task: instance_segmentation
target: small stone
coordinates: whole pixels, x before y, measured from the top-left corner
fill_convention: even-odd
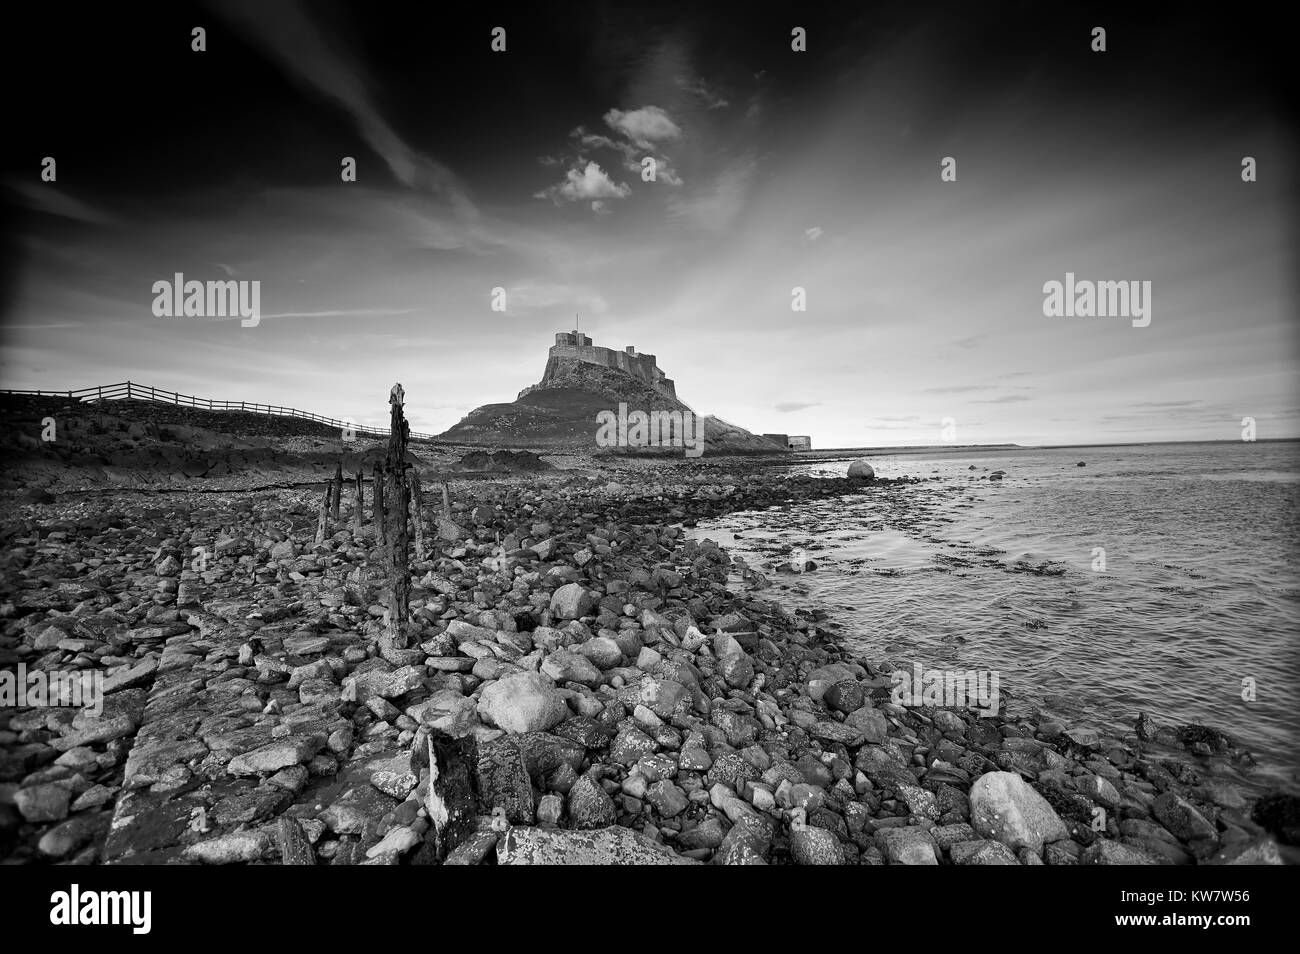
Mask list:
[[[1171,791],[1166,791],[1156,798],[1152,807],[1155,817],[1172,833],[1182,841],[1217,838],[1217,828],[1200,813],[1192,804]]]
[[[320,735],[300,735],[278,740],[233,758],[227,765],[227,771],[233,775],[251,775],[275,772],[286,767],[307,762],[325,746],[325,737]]]
[[[845,861],[844,850],[838,838],[827,830],[812,826],[802,826],[792,829],[790,835],[791,855],[798,865],[843,865]]]
[[[665,780],[654,783],[649,788],[645,797],[662,818],[674,818],[688,807],[689,801],[685,792],[671,781]]]
[[[555,618],[568,620],[577,619],[590,614],[594,606],[594,601],[590,593],[577,583],[568,583],[556,589],[552,596],[550,603],[550,611]]]
[[[954,843],[949,849],[949,855],[955,865],[1019,865],[1016,855],[1008,848],[999,842],[990,840],[974,840]]]
[[[35,823],[59,821],[67,817],[71,795],[70,790],[62,785],[52,784],[38,784],[19,789],[14,796],[14,803],[19,812],[26,821]]]
[[[827,688],[823,697],[823,702],[830,708],[846,714],[853,712],[861,708],[865,704],[866,694],[862,685],[855,679],[847,679],[834,683]]]
[[[536,818],[539,825],[552,827],[558,826],[563,816],[564,806],[564,798],[558,794],[551,793],[543,796],[537,803]]]
[[[878,830],[875,835],[876,844],[890,863],[910,865],[938,865],[934,844],[927,831],[917,827],[892,827]]]
[[[568,800],[569,815],[574,827],[581,829],[595,829],[613,825],[617,819],[617,810],[612,798],[589,776],[582,776],[573,786],[569,793]]]

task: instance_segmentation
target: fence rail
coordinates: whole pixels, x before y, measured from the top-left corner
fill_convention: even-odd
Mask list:
[[[388,437],[391,431],[386,428],[374,428],[327,417],[293,408],[249,402],[219,401],[187,395],[127,381],[115,384],[60,391],[54,390],[38,390],[0,389],[0,395],[21,395],[57,398],[89,403],[111,400],[143,400],[213,411],[239,411],[308,420],[374,437]],[[435,435],[411,431],[409,438],[426,441],[435,439]]]

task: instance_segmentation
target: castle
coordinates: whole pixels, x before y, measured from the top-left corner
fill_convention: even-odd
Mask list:
[[[546,386],[566,366],[589,364],[620,371],[638,379],[673,400],[677,400],[673,380],[666,377],[657,364],[656,356],[652,354],[639,354],[631,344],[621,351],[594,345],[590,337],[578,331],[556,333],[555,343],[549,350],[546,368],[542,381],[521,391],[519,397]]]

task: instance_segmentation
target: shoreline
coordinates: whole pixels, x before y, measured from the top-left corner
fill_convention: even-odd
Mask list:
[[[795,610],[726,589],[735,562],[722,549],[688,541],[672,524],[849,493],[903,495],[924,479],[775,478],[734,461],[705,468],[676,465],[456,484],[453,521],[473,537],[433,542],[430,558],[413,564],[413,620],[421,649],[385,651],[379,633],[376,581],[367,575],[373,540],[353,540],[345,510],[322,545],[313,544],[315,494],[282,491],[203,501],[208,511],[119,501],[108,509],[142,516],[136,533],[106,526],[83,537],[89,514],[40,546],[20,532],[11,543],[46,568],[68,547],[130,556],[130,569],[101,587],[116,594],[116,625],[92,605],[102,639],[42,623],[12,637],[8,614],[4,651],[25,662],[113,666],[103,725],[89,726],[54,708],[5,717],[0,809],[16,860],[210,862],[414,863],[428,853],[427,768],[419,763],[422,739],[437,732],[474,739],[479,816],[456,861],[526,863],[608,850],[626,857],[731,863],[1175,863],[1296,859],[1251,817],[1252,804],[1213,772],[1238,754],[1227,737],[1211,729],[1159,730],[1148,721],[1124,738],[1099,737],[1065,724],[892,705],[888,672],[848,655],[820,625],[817,610]],[[200,537],[216,541],[205,576],[184,568],[181,556]],[[55,579],[27,618],[86,594]],[[1292,796],[1261,814],[1268,821],[1295,804]],[[510,828],[492,827],[493,808],[505,811]]]

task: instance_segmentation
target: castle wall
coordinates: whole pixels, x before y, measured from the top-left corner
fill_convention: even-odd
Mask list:
[[[578,362],[592,364],[624,372],[675,398],[675,385],[658,367],[656,355],[631,353],[590,344],[590,338],[577,332],[556,334],[556,343],[549,350],[549,360]]]

